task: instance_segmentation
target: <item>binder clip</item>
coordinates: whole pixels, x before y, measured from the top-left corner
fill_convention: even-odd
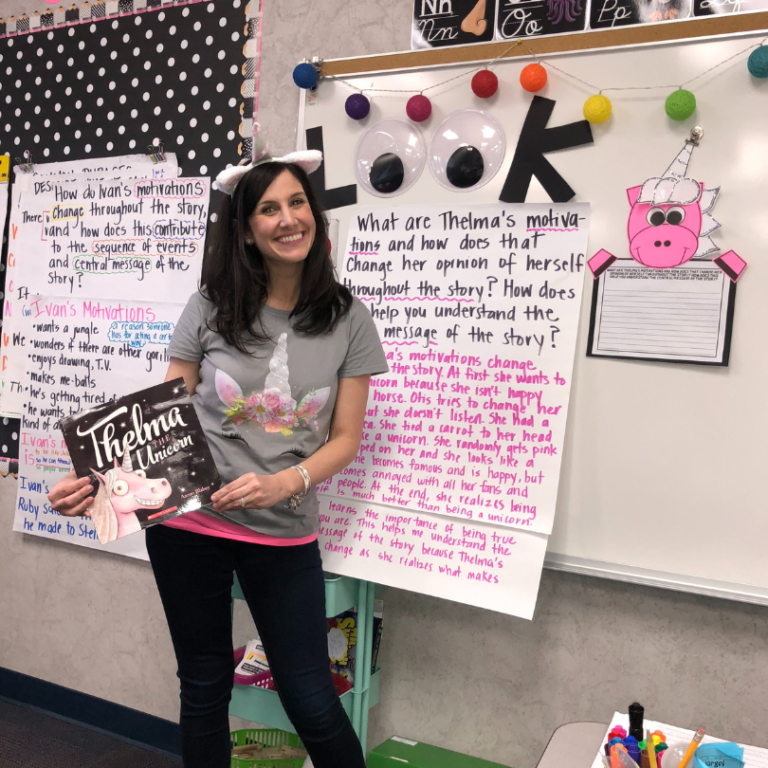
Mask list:
[[[153,144],[148,145],[148,156],[152,162],[154,164],[166,162],[166,156],[162,141],[159,141],[157,145]]]
[[[16,157],[16,170],[25,173],[33,172],[34,164],[31,159],[31,155],[29,151],[25,150],[23,154],[23,158]]]

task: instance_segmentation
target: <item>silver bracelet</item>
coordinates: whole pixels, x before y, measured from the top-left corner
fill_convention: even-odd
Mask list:
[[[309,493],[311,486],[311,479],[306,469],[302,464],[292,466],[292,468],[298,471],[302,478],[304,486],[303,491],[300,491],[288,497],[286,503],[291,510],[295,510]]]

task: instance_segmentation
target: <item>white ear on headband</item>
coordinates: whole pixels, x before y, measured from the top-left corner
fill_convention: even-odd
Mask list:
[[[323,158],[320,150],[304,150],[290,153],[282,157],[271,157],[267,154],[262,157],[255,162],[245,165],[234,166],[226,169],[217,175],[213,185],[214,188],[231,196],[240,180],[253,168],[268,162],[274,162],[297,165],[307,173],[312,173],[320,167]]]

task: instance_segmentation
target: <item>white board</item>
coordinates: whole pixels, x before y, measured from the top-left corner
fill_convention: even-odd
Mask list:
[[[768,84],[747,74],[746,54],[691,84],[699,105],[692,119],[676,124],[663,113],[668,90],[610,93],[614,114],[606,124],[592,127],[596,143],[546,156],[577,192],[575,200],[591,203],[590,255],[603,248],[619,256],[626,256],[627,189],[663,172],[679,151],[693,126],[701,123],[706,133],[690,164],[692,175],[722,190],[714,214],[723,227],[712,236],[723,251],[733,249],[750,264],[737,290],[729,368],[715,370],[686,365],[586,358],[591,278],[586,278],[557,510],[547,561],[556,568],[757,602],[768,602],[768,571],[764,564],[764,543],[768,538],[768,517],[764,510],[762,480],[768,459],[768,412],[763,406],[768,357],[764,354],[763,330],[768,322],[768,273],[763,264],[768,242],[763,206],[768,160],[764,129],[768,115]],[[762,35],[556,56],[553,61],[566,72],[603,88],[685,82],[761,39]],[[344,102],[352,91],[343,82],[323,80],[313,104],[303,107],[304,128],[323,126],[327,189],[353,184],[355,147],[367,128],[382,118],[405,118],[406,94],[374,94],[371,114],[361,125],[344,116]],[[468,76],[428,91],[434,114],[420,127],[428,143],[440,122],[451,112],[468,107],[488,110],[503,126],[507,135],[506,159],[498,176],[471,196],[472,203],[496,203],[531,99],[518,85],[519,72],[527,61],[514,60],[493,66],[500,80],[499,94],[485,102],[471,95]],[[583,102],[594,91],[550,68],[548,85],[541,95],[557,101],[550,126],[581,120]],[[420,90],[472,69],[469,65],[352,78],[357,87]],[[470,197],[440,187],[427,168],[413,187],[387,203],[401,205],[462,203]],[[339,221],[339,242],[345,242],[352,207],[333,210],[330,217]],[[549,202],[542,189],[534,181],[526,202]],[[358,205],[380,205],[382,201],[358,187]]]

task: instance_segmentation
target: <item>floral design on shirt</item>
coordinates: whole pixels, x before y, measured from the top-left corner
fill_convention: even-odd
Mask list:
[[[287,333],[282,333],[279,338],[269,365],[270,373],[266,376],[264,389],[246,397],[234,378],[217,368],[215,375],[215,387],[220,399],[227,407],[225,422],[233,423],[237,426],[244,424],[252,424],[270,433],[279,433],[287,436],[292,434],[295,428],[318,429],[316,417],[328,400],[330,393],[330,387],[312,390],[298,402],[292,397],[288,375]]]

